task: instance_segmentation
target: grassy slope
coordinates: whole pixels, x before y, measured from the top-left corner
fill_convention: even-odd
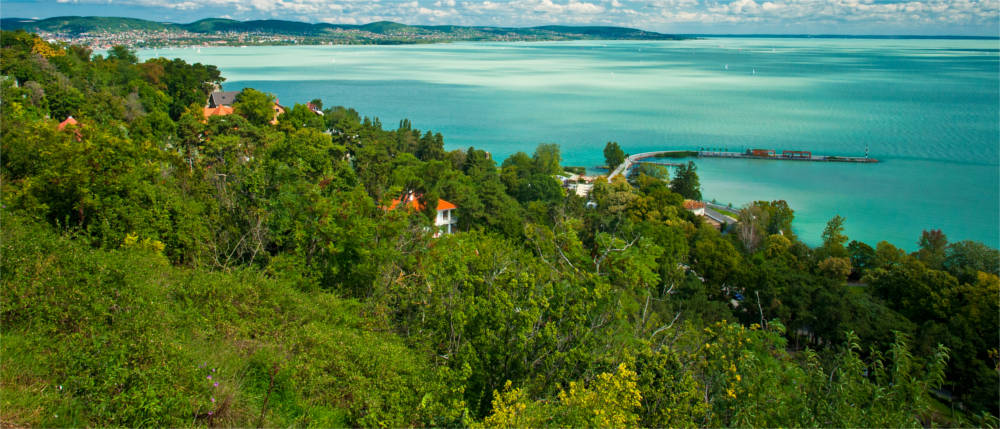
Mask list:
[[[111,251],[95,250],[50,232],[47,226],[28,225],[5,215],[2,231],[2,341],[0,345],[0,420],[15,426],[181,426],[198,425],[257,426],[273,370],[277,368],[264,419],[265,426],[318,426],[432,424],[441,410],[461,407],[433,405],[447,400],[441,374],[435,374],[422,354],[408,348],[393,334],[371,332],[358,304],[322,292],[302,293],[288,281],[272,280],[253,270],[222,273],[171,267],[154,251],[134,248]]]

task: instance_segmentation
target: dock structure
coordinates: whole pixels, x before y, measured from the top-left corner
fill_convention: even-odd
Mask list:
[[[753,149],[745,152],[701,151],[697,151],[697,157],[702,158],[729,158],[752,159],[783,160],[825,162],[875,163],[879,161],[875,159],[866,157],[842,156],[832,156],[814,155],[810,152],[806,151],[783,151],[779,154],[772,150]]]
[[[608,175],[608,182],[610,183],[613,178],[628,171],[634,164],[639,162],[644,159],[651,158],[681,158],[697,156],[698,152],[696,151],[655,151],[636,154],[628,156],[625,160]]]
[[[635,163],[640,164],[648,164],[665,166],[674,167],[678,167],[684,165],[683,163],[658,162],[654,161],[638,161]]]
[[[832,162],[867,163],[877,163],[878,160],[868,157],[866,148],[866,156],[862,157],[844,156],[831,156],[815,155],[807,151],[784,150],[779,155],[775,150],[767,149],[750,149],[744,152],[716,151],[697,150],[699,151],[683,150],[653,151],[630,155],[607,176],[609,184],[614,177],[626,173],[635,164],[645,162],[671,166],[680,166],[676,163],[661,163],[642,160],[650,158],[721,158],[744,159],[780,160],[795,161]]]

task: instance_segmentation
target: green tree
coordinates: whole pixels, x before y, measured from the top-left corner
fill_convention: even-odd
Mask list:
[[[644,163],[640,163],[638,166],[637,171],[639,175],[643,175],[660,180],[669,180],[669,170],[665,166],[653,164]]]
[[[757,201],[752,204],[764,210],[767,214],[767,221],[765,227],[767,234],[782,234],[790,237],[794,237],[794,233],[792,230],[792,223],[794,219],[794,212],[789,206],[785,200],[777,200],[773,201]]]
[[[445,154],[443,147],[443,138],[440,133],[436,134],[432,134],[429,130],[419,140],[415,154],[418,158],[424,161],[435,160],[444,160]]]
[[[842,257],[835,257],[831,256],[820,261],[817,267],[821,274],[829,278],[840,282],[844,281],[852,271],[850,259]]]
[[[275,112],[274,110],[275,98],[272,94],[264,93],[251,88],[246,88],[237,95],[233,108],[235,113],[244,117],[252,124],[258,126],[264,126],[270,123],[274,118]]]
[[[138,62],[138,58],[134,52],[130,50],[126,47],[121,45],[114,45],[107,53],[107,58],[112,59],[123,61],[129,64],[135,64]]]
[[[966,283],[974,283],[977,279],[977,273],[982,272],[995,275],[1000,275],[1000,252],[981,243],[967,240],[949,244],[945,253],[945,258],[942,265],[950,273]]]
[[[707,225],[702,225],[693,237],[693,242],[691,254],[692,266],[697,273],[709,281],[711,285],[720,286],[727,282],[737,272],[741,259],[739,253],[730,241],[726,240],[713,228]],[[718,294],[714,288],[709,296]]]
[[[300,104],[296,104],[278,117],[278,124],[279,128],[286,127],[294,129],[307,128],[311,128],[322,131],[326,128],[322,117],[316,114],[304,105]]]
[[[924,230],[918,243],[919,249],[915,255],[918,259],[934,269],[941,269],[945,260],[947,247],[948,244],[946,235],[939,229],[935,230]]]
[[[851,277],[856,280],[861,278],[867,271],[868,269],[873,268],[875,261],[875,249],[865,243],[853,240],[847,246],[848,252],[852,269]]]
[[[818,256],[822,258],[831,257],[845,258],[849,256],[845,244],[847,243],[848,237],[843,233],[845,220],[842,216],[837,215],[828,222],[822,234],[823,243],[818,252]]]
[[[543,174],[550,175],[563,173],[560,165],[561,159],[559,146],[554,143],[542,143],[537,146],[532,158],[534,165],[534,172],[538,174]]]
[[[770,223],[770,212],[756,204],[751,204],[741,209],[738,213],[738,223],[736,229],[737,236],[745,251],[751,253],[755,253],[768,235],[768,226]]]
[[[611,171],[625,161],[625,154],[624,152],[617,142],[608,142],[603,151],[605,159],[606,165]]]
[[[630,427],[639,424],[640,419],[637,412],[641,404],[642,395],[638,389],[636,373],[622,364],[615,373],[600,373],[589,387],[571,380],[567,390],[562,390],[553,400],[531,401],[521,389],[506,390],[502,393],[495,392],[494,413],[484,419],[484,427]],[[504,388],[511,389],[510,381]]]
[[[670,187],[672,191],[681,195],[686,199],[701,200],[702,197],[700,184],[698,176],[696,172],[697,168],[693,161],[689,161],[688,163],[677,168],[675,175],[671,182]]]

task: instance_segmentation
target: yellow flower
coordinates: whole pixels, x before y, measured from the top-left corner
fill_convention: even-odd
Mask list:
[[[731,398],[735,399],[736,397],[734,390],[734,389],[729,388],[731,389],[727,389],[727,395]]]
[[[735,377],[736,381],[739,382],[741,381],[741,376],[738,374],[736,374]]]

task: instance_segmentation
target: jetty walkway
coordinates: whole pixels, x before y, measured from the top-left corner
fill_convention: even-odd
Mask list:
[[[829,162],[878,163],[876,159],[866,157],[838,156],[826,156],[814,155],[807,151],[783,151],[779,154],[773,150],[753,149],[745,152],[676,150],[647,152],[631,155],[608,175],[609,183],[615,177],[628,171],[635,164],[643,162],[642,160],[650,158],[688,158],[692,157],[703,158],[758,159],[771,160]],[[667,165],[678,165],[671,163],[661,163]]]

